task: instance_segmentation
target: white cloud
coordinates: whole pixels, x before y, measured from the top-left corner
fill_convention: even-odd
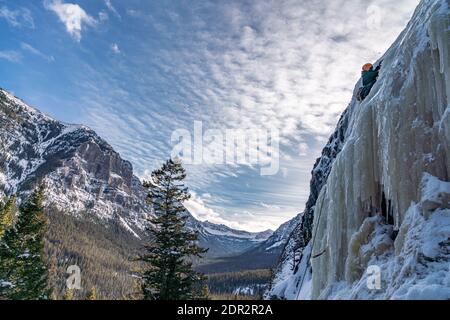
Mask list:
[[[105,0],[105,4],[109,11],[110,10],[117,18],[121,19],[121,16],[113,5],[111,1],[112,0]]]
[[[85,10],[81,8],[78,4],[65,3],[60,0],[46,0],[44,3],[46,8],[54,12],[65,26],[68,33],[77,41],[81,41],[81,34],[85,27],[86,26],[93,26],[96,24],[96,20],[94,18],[87,14]]]
[[[216,212],[212,209],[207,207],[203,199],[194,192],[191,192],[191,198],[183,204],[189,212],[197,219],[201,221],[207,221],[218,224],[229,224],[229,222],[221,218],[219,213]]]
[[[267,209],[278,210],[282,209],[279,206],[271,204],[267,204],[263,202],[262,203],[261,201],[260,206]]]
[[[109,16],[106,12],[102,11],[100,12],[99,13],[99,19],[101,22],[105,22],[105,21],[109,20]]]
[[[55,60],[53,56],[49,56],[43,53],[29,44],[27,43],[22,42],[21,45],[21,47],[22,49],[31,53],[42,58],[43,59],[48,61],[49,62],[54,62]]]
[[[0,51],[0,59],[8,60],[8,61],[17,63],[18,62],[20,61],[22,57],[20,53],[16,51]]]
[[[141,16],[141,12],[137,10],[133,9],[127,9],[126,13],[130,16],[135,17]]]
[[[255,232],[259,232],[271,229],[271,230],[275,230],[278,226],[286,221],[286,216],[281,214],[281,212],[286,209],[275,205],[270,205],[263,203],[260,204],[266,213],[270,210],[271,214],[265,215],[258,214],[247,210],[241,210],[237,213],[231,214],[232,218],[226,214],[220,213],[211,208],[208,203],[217,201],[213,196],[207,194],[207,198],[198,195],[194,192],[191,192],[191,199],[184,203],[184,205],[189,212],[199,221],[208,221],[217,224],[222,224],[237,230],[243,230]]]
[[[112,45],[111,43],[111,48],[112,52],[114,52],[116,54],[120,54],[121,52],[120,48],[119,48],[118,44],[114,43]]]
[[[306,156],[308,155],[309,147],[307,143],[302,142],[302,143],[299,144],[299,155],[302,156]]]
[[[14,27],[20,27],[25,26],[27,27],[34,28],[34,20],[33,18],[30,10],[26,8],[22,8],[15,10],[11,10],[6,7],[7,6],[2,6],[0,9],[0,18],[2,18],[6,20],[8,24]]]
[[[188,166],[188,185],[199,194],[206,191],[214,195],[211,199],[196,197],[189,203],[198,216],[218,222],[228,220],[234,226],[281,223],[280,217],[288,218],[303,210],[309,191],[310,172],[315,160],[336,124],[342,111],[348,104],[362,64],[379,58],[405,26],[419,0],[381,0],[373,1],[351,0],[268,0],[244,2],[237,1],[217,2],[213,5],[180,7],[186,20],[177,24],[147,13],[143,7],[127,10],[128,15],[142,19],[136,23],[141,32],[128,37],[136,49],[125,59],[101,76],[94,67],[82,75],[89,78],[77,82],[83,85],[83,105],[88,106],[85,121],[106,137],[125,157],[133,162],[139,173],[157,167],[156,163],[170,156],[170,137],[173,130],[182,128],[191,130],[194,120],[203,120],[206,126],[223,130],[229,128],[278,128],[282,134],[281,175],[264,180],[253,173],[236,167]],[[367,16],[373,12],[367,9],[374,2],[386,11],[396,14],[383,15],[381,21]],[[282,207],[289,206],[280,212],[265,207],[261,202]],[[224,195],[228,202],[217,201],[217,195]],[[257,219],[245,214],[245,210],[257,215]],[[149,26],[160,32],[150,35]],[[279,214],[269,219],[263,213]],[[124,79],[130,84],[124,89]],[[371,28],[374,20],[378,28]],[[177,43],[173,47],[165,43]],[[124,116],[124,105],[128,110]]]

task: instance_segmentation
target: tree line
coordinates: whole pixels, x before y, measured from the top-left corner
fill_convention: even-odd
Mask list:
[[[17,208],[15,195],[7,199],[0,211],[0,299],[25,300],[34,300],[49,299],[51,295],[51,291],[48,285],[48,270],[43,260],[44,244],[44,238],[48,222],[43,209],[44,188],[40,187],[18,208]]]
[[[248,288],[251,289],[251,293],[247,294],[255,297],[260,298],[264,292],[271,278],[271,270],[267,269],[262,269],[260,270],[251,270],[231,272],[224,273],[210,274],[207,281],[210,292],[214,295],[232,294],[237,292],[240,289]],[[242,296],[242,291],[238,293]]]

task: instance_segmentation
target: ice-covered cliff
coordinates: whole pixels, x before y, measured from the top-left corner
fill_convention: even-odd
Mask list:
[[[268,296],[292,299],[302,298],[323,299],[347,298],[352,299],[396,299],[427,298],[450,299],[450,165],[450,15],[449,0],[422,0],[405,30],[385,55],[381,76],[368,97],[362,104],[353,99],[344,116],[348,121],[338,124],[338,131],[343,128],[342,147],[325,169],[330,171],[306,218],[315,220],[312,225],[299,225],[291,237],[311,233],[307,243],[302,243],[300,247],[287,247]],[[369,282],[373,280],[375,270],[382,272],[377,276],[375,289]]]

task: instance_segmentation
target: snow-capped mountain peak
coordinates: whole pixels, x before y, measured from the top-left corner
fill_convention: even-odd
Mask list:
[[[268,230],[261,232],[251,232],[236,230],[231,228],[224,225],[220,225],[211,223],[208,221],[202,222],[202,224],[205,231],[213,235],[224,236],[228,236],[236,238],[245,239],[257,242],[261,242],[266,240],[273,234],[273,230]]]

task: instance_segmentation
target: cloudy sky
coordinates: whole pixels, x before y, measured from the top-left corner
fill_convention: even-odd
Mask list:
[[[309,191],[310,172],[325,143],[351,98],[363,63],[377,61],[405,26],[420,0],[242,0],[238,1],[178,0],[169,1],[117,0],[0,0],[0,85],[56,119],[71,123],[83,123],[93,128],[133,164],[137,175],[144,178],[171,154],[174,144],[170,141],[174,131],[182,129],[193,132],[194,121],[201,121],[204,129],[217,129],[219,133],[231,129],[242,129],[266,131],[276,129],[280,135],[280,168],[276,175],[262,177],[260,165],[213,165],[205,164],[187,165],[189,177],[187,182],[193,196],[187,207],[199,218],[241,229],[259,231],[277,227],[303,210]]]

